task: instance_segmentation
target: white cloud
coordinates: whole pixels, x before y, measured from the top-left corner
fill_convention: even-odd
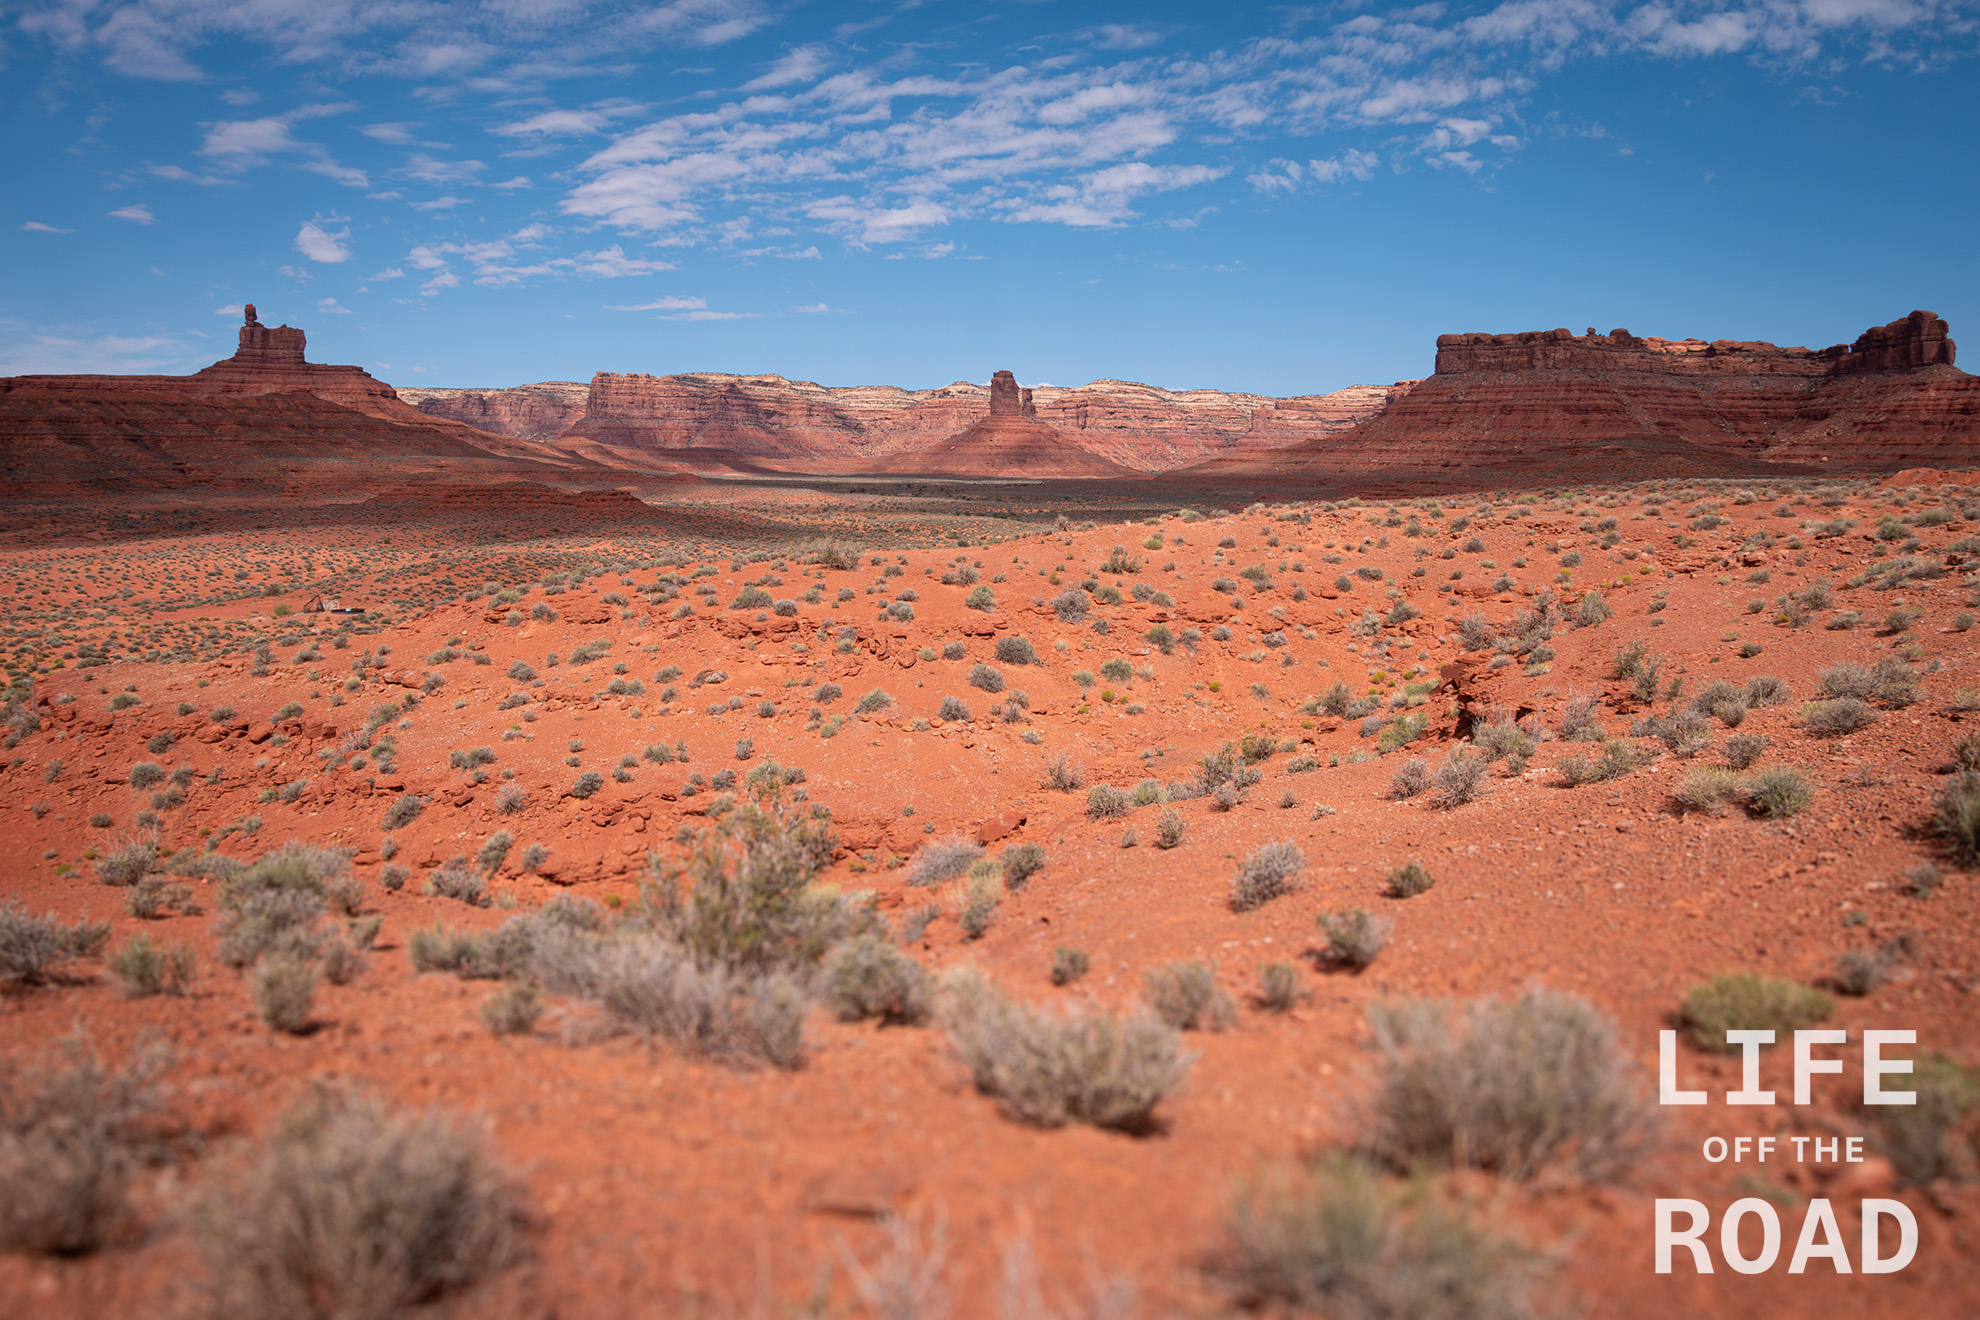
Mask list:
[[[1245,178],[1257,191],[1268,193],[1281,190],[1289,192],[1297,191],[1304,184],[1331,184],[1347,179],[1364,182],[1372,178],[1379,161],[1377,154],[1350,148],[1339,156],[1312,160],[1303,163],[1275,157],[1264,167]]]
[[[185,365],[189,345],[168,336],[117,336],[77,337],[45,332],[14,336],[11,326],[0,324],[0,376],[38,374],[142,374]]]
[[[107,213],[112,218],[116,218],[147,226],[154,223],[155,218],[147,204],[131,204],[113,209]]]
[[[1158,166],[1132,161],[1085,175],[1074,184],[1059,185],[1043,190],[1042,199],[1011,208],[1008,218],[1014,221],[1061,223],[1076,227],[1112,227],[1135,217],[1129,203],[1138,194],[1172,191],[1214,181],[1230,172],[1226,168],[1202,166]]]
[[[244,316],[244,306],[240,304],[231,304],[214,309],[213,315],[239,320]]]
[[[412,210],[425,212],[448,210],[461,205],[466,199],[449,194],[430,201],[410,203]]]
[[[799,83],[815,82],[833,62],[830,52],[822,46],[806,45],[794,48],[773,64],[760,76],[743,84],[743,91],[753,91]]]
[[[721,45],[747,35],[768,23],[771,19],[764,6],[754,0],[673,0],[646,10],[639,20],[640,26],[654,33],[675,38],[695,46]]]
[[[351,314],[351,310],[342,306],[336,298],[325,298],[318,301],[316,310],[321,314],[336,314],[340,315]]]
[[[429,295],[443,289],[457,287],[460,281],[457,275],[450,270],[443,270],[426,281],[420,288],[420,294]]]
[[[486,166],[478,160],[443,161],[422,153],[415,153],[408,161],[404,172],[415,180],[433,184],[472,184]]]
[[[361,126],[359,131],[365,136],[381,142],[396,145],[410,145],[414,139],[411,131],[414,125],[407,123],[393,123],[387,122]]]
[[[832,309],[823,301],[810,305],[796,306],[791,309],[794,313],[805,314],[828,314]]]
[[[881,207],[842,196],[813,203],[807,208],[809,214],[862,243],[889,243],[909,238],[922,229],[948,223],[949,213],[943,206],[926,199],[917,199],[899,207]]]
[[[31,220],[23,223],[20,227],[22,231],[55,234],[66,234],[75,232],[70,228],[59,228],[37,221]]]
[[[365,171],[338,163],[322,145],[297,138],[293,126],[311,119],[341,115],[355,108],[353,102],[307,104],[282,114],[247,120],[221,121],[208,124],[199,150],[220,171],[238,174],[254,168],[266,167],[282,156],[292,159],[295,167],[328,177],[349,187],[370,187]]]
[[[527,176],[517,176],[507,180],[489,185],[492,189],[502,192],[509,192],[534,188],[533,181]]]
[[[627,305],[607,305],[607,309],[625,312],[638,312],[660,310],[697,310],[707,308],[706,300],[701,298],[685,298],[673,296],[668,296],[644,303]]]
[[[294,247],[305,258],[319,263],[336,264],[348,260],[352,254],[346,243],[351,231],[346,227],[334,233],[325,230],[316,219],[303,222],[294,241]]]
[[[1159,44],[1163,38],[1160,32],[1147,26],[1131,24],[1103,24],[1090,29],[1086,35],[1089,42],[1099,49],[1112,50],[1140,50]]]
[[[402,268],[388,267],[367,278],[372,281],[386,281],[399,279],[404,277],[405,273]]]

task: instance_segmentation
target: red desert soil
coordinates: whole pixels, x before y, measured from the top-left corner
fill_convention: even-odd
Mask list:
[[[187,996],[129,997],[98,957],[51,986],[17,987],[0,1004],[7,1053],[39,1056],[79,1029],[114,1063],[153,1037],[169,1043],[173,1155],[140,1179],[137,1225],[103,1251],[71,1260],[0,1254],[0,1296],[41,1317],[154,1313],[179,1292],[195,1257],[181,1211],[229,1144],[265,1133],[314,1080],[348,1079],[404,1104],[481,1117],[533,1201],[535,1263],[467,1313],[590,1316],[778,1314],[823,1291],[853,1309],[845,1259],[876,1260],[888,1211],[946,1225],[948,1291],[960,1316],[994,1315],[1002,1258],[1028,1234],[1050,1291],[1072,1293],[1094,1269],[1132,1279],[1148,1316],[1223,1314],[1233,1303],[1211,1273],[1235,1179],[1263,1163],[1352,1145],[1376,1061],[1365,1009],[1392,996],[1503,997],[1546,985],[1605,1012],[1654,1092],[1658,1038],[1690,986],[1728,970],[1820,982],[1847,950],[1903,949],[1881,988],[1834,1003],[1848,1070],[1809,1107],[1724,1108],[1738,1061],[1682,1047],[1680,1083],[1714,1090],[1708,1109],[1666,1109],[1656,1150],[1617,1181],[1456,1179],[1492,1224],[1557,1255],[1563,1288],[1588,1316],[1959,1317],[1980,1309],[1980,1192],[1950,1178],[1898,1191],[1920,1220],[1917,1261],[1898,1275],[1652,1273],[1653,1200],[1694,1196],[1720,1212],[1747,1195],[1783,1204],[1790,1246],[1807,1196],[1831,1196],[1853,1254],[1859,1197],[1894,1194],[1892,1165],[1706,1164],[1706,1135],[1860,1135],[1879,1150],[1879,1119],[1849,1100],[1864,1028],[1915,1028],[1920,1050],[1980,1063],[1975,882],[1952,868],[1932,888],[1905,877],[1944,856],[1922,828],[1980,714],[1970,561],[1980,509],[1926,473],[1906,483],[1780,479],[1486,492],[1399,504],[1289,504],[1107,524],[863,522],[878,499],[837,506],[866,550],[849,570],[809,563],[801,548],[831,506],[808,495],[637,507],[628,495],[536,496],[467,516],[411,493],[337,511],[109,516],[51,504],[0,550],[12,738],[0,763],[1,897],[61,916],[192,943],[200,966]],[[560,894],[632,905],[650,852],[673,861],[723,797],[688,780],[766,763],[798,768],[839,834],[822,882],[872,894],[895,931],[928,902],[940,911],[909,951],[934,973],[975,964],[1022,1001],[1132,1009],[1149,969],[1202,959],[1240,1005],[1232,1029],[1185,1036],[1196,1062],[1146,1135],[1020,1125],[973,1088],[940,1027],[845,1024],[812,1009],[799,1069],[740,1068],[598,1031],[584,1002],[557,1000],[533,1034],[495,1038],[478,1015],[497,983],[413,971],[408,940],[434,923],[485,931]],[[255,1014],[243,976],[214,957],[214,884],[192,880],[200,914],[139,921],[94,866],[118,841],[155,836],[161,858],[253,857],[291,839],[349,848],[382,932],[353,981],[318,988],[310,1031],[274,1033]],[[1672,791],[1736,732],[1713,718],[1706,748],[1683,757],[1631,728],[1724,680],[1741,690],[1769,675],[1792,695],[1744,713],[1737,732],[1767,739],[1760,766],[1795,767],[1814,786],[1812,805],[1787,820],[1676,811]],[[1045,786],[1052,757],[1080,762],[1086,786],[1180,785],[1203,757],[1250,734],[1263,776],[1227,811],[1210,795],[1175,801],[1184,837],[1158,849],[1156,803],[1094,822],[1086,795]],[[1041,846],[1046,864],[968,940],[954,893],[905,883],[920,849],[956,836]],[[1478,800],[1443,811],[1389,790],[1411,756],[1437,764],[1496,715],[1530,715],[1550,733],[1518,772],[1496,759]],[[1882,661],[1916,678],[1915,701],[1887,700],[1857,733],[1816,737],[1801,716],[1831,665]],[[1362,975],[1324,971],[1316,914],[1353,906],[1393,919],[1394,940]],[[1576,697],[1645,763],[1613,780],[1569,787],[1560,764],[1593,748],[1553,736]],[[487,908],[421,893],[428,873],[504,828],[515,837]],[[1305,854],[1293,892],[1242,914],[1228,904],[1233,869],[1253,848],[1285,840]],[[1356,719],[1325,713],[1333,684],[1423,728],[1386,755]],[[1304,998],[1282,1014],[1249,999],[1267,962],[1295,965]],[[1616,671],[1629,644],[1663,663],[1652,702]],[[1386,874],[1417,859],[1436,884],[1412,899],[1384,897]],[[1061,989],[1047,977],[1056,947],[1086,951],[1091,972]],[[395,756],[356,736],[384,706]],[[429,803],[410,824],[382,826],[401,793]],[[1063,619],[1047,602],[1083,585],[1087,614]],[[298,613],[320,591],[365,615]],[[1011,638],[1032,643],[1036,665],[996,658]],[[451,768],[451,752],[491,748],[485,768]],[[970,685],[979,664],[1004,676],[1000,694]],[[179,777],[133,789],[139,762]],[[751,585],[784,605],[731,607]],[[527,791],[513,815],[496,806],[505,784]],[[387,834],[405,886],[385,888]],[[1574,626],[1591,593],[1610,617]]]

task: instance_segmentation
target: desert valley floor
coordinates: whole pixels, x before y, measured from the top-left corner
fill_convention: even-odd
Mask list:
[[[1211,1316],[1246,1308],[1345,1316],[1958,1317],[1980,1312],[1980,1196],[1971,1178],[1971,1074],[1950,1068],[1928,1125],[1856,1100],[1865,1029],[1915,1029],[1919,1059],[1980,1060],[1974,852],[1980,769],[1980,492],[1930,471],[1882,479],[1691,480],[1138,512],[995,503],[738,487],[675,503],[597,496],[579,513],[498,498],[247,507],[21,505],[0,547],[0,647],[11,683],[0,775],[1,901],[74,937],[4,985],[0,1040],[15,1063],[48,1068],[86,1047],[113,1071],[156,1065],[156,1102],[130,1125],[130,1205],[91,1252],[0,1252],[0,1292],[38,1316],[215,1313],[216,1195],[324,1083],[481,1130],[518,1213],[488,1281],[416,1296],[477,1316]],[[666,878],[765,823],[802,830],[814,902],[868,932],[863,955],[909,988],[861,1003],[842,953],[786,948],[772,976],[733,981],[693,1027],[485,936],[562,926],[602,945],[682,918]],[[1435,1050],[1400,1027],[1415,1000],[1552,1003],[1562,995],[1612,1020],[1627,1093],[1556,1098],[1613,1107],[1516,1155],[1402,1141],[1383,1099]],[[1811,1197],[1829,1198],[1854,1255],[1860,1199],[1898,1196],[1918,1215],[1917,1259],[1899,1274],[1652,1272],[1654,1200],[1696,1197],[1718,1216],[1741,1197],[1779,1206],[1790,1248]],[[1463,1280],[1437,1299],[1279,1288],[1257,1223],[1276,1186],[1328,1169],[1417,1235],[1370,1251],[1425,1252]],[[1030,1007],[1093,1018],[1161,1055],[1153,1105],[1045,1114],[981,1060],[967,1018]],[[1780,1049],[1765,1064],[1782,1105],[1727,1109],[1740,1058],[1698,1049],[1713,978],[1746,972],[1783,981],[1796,1021],[1847,1029],[1843,1075],[1796,1107]],[[240,875],[291,840],[323,848],[324,897],[280,956],[241,956]],[[1705,1162],[1710,1135],[1864,1139],[1862,1163]],[[1655,1104],[1661,1030],[1680,1029],[1678,1080],[1715,1096],[1699,1110]],[[269,969],[301,950],[314,991],[283,1026]],[[339,1308],[328,1281],[298,1315],[400,1314]],[[1360,1149],[1377,1172],[1342,1173],[1332,1157]]]

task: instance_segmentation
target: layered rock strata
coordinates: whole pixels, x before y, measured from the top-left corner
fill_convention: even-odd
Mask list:
[[[1282,447],[1342,431],[1380,411],[1396,387],[1356,386],[1329,394],[1284,398],[1207,390],[1172,391],[1134,382],[1101,379],[1079,387],[1009,385],[1015,396],[1001,403],[982,385],[963,381],[927,391],[881,386],[829,387],[774,375],[598,373],[592,380],[580,411],[569,402],[574,386],[554,382],[505,390],[406,390],[401,395],[426,412],[509,434],[545,439],[564,408],[565,433],[609,445],[655,450],[719,451],[745,461],[836,472],[892,468],[892,458],[936,445],[1007,405],[1059,432],[1077,447],[1124,468],[1155,472],[1224,454]]]
[[[140,397],[194,399],[245,397],[301,392],[377,417],[409,422],[417,419],[413,409],[401,402],[396,390],[355,366],[307,363],[304,330],[290,326],[264,327],[256,318],[254,304],[247,304],[236,354],[188,376],[152,375],[34,375],[0,378],[0,394],[21,392],[80,397]]]
[[[429,415],[456,421],[485,431],[538,441],[552,440],[571,431],[585,416],[589,386],[583,382],[554,381],[503,389],[458,389],[398,388],[399,399]]]
[[[602,463],[582,453],[481,431],[420,412],[400,400],[393,388],[355,367],[308,363],[302,329],[261,326],[249,305],[236,355],[190,376],[44,375],[0,378],[0,497],[151,496],[195,487],[213,496],[304,498],[318,503],[360,499],[381,483],[525,481],[591,488],[676,486],[686,478],[678,465],[645,456],[633,463]]]
[[[1436,371],[1381,413],[1346,433],[1302,444],[1261,462],[1246,456],[1197,469],[1211,476],[1301,474],[1305,480],[1355,482],[1375,476],[1478,476],[1489,472],[1508,482],[1597,469],[1648,475],[1759,471],[1768,463],[1818,471],[1884,471],[1909,466],[1959,466],[1980,462],[1980,381],[1957,369],[1946,322],[1928,311],[1865,331],[1854,343],[1815,350],[1748,341],[1641,338],[1626,330],[1576,335],[1565,329],[1508,334],[1457,334],[1438,337]]]

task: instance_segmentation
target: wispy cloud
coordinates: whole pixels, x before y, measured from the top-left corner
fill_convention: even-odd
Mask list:
[[[639,312],[659,310],[687,310],[706,309],[706,299],[668,296],[644,303],[625,305],[607,305],[608,310],[627,312]]]
[[[113,209],[107,213],[112,218],[116,218],[143,225],[151,225],[156,219],[147,204],[131,204]]]
[[[20,227],[22,231],[55,234],[67,234],[75,232],[72,228],[61,228],[49,225],[39,221],[30,220],[23,223]]]
[[[323,175],[347,186],[363,188],[371,186],[365,171],[339,163],[321,144],[298,139],[294,126],[307,120],[344,114],[355,108],[353,103],[308,104],[282,114],[247,120],[219,121],[207,125],[199,151],[216,169],[237,174],[285,159],[296,168]]]

